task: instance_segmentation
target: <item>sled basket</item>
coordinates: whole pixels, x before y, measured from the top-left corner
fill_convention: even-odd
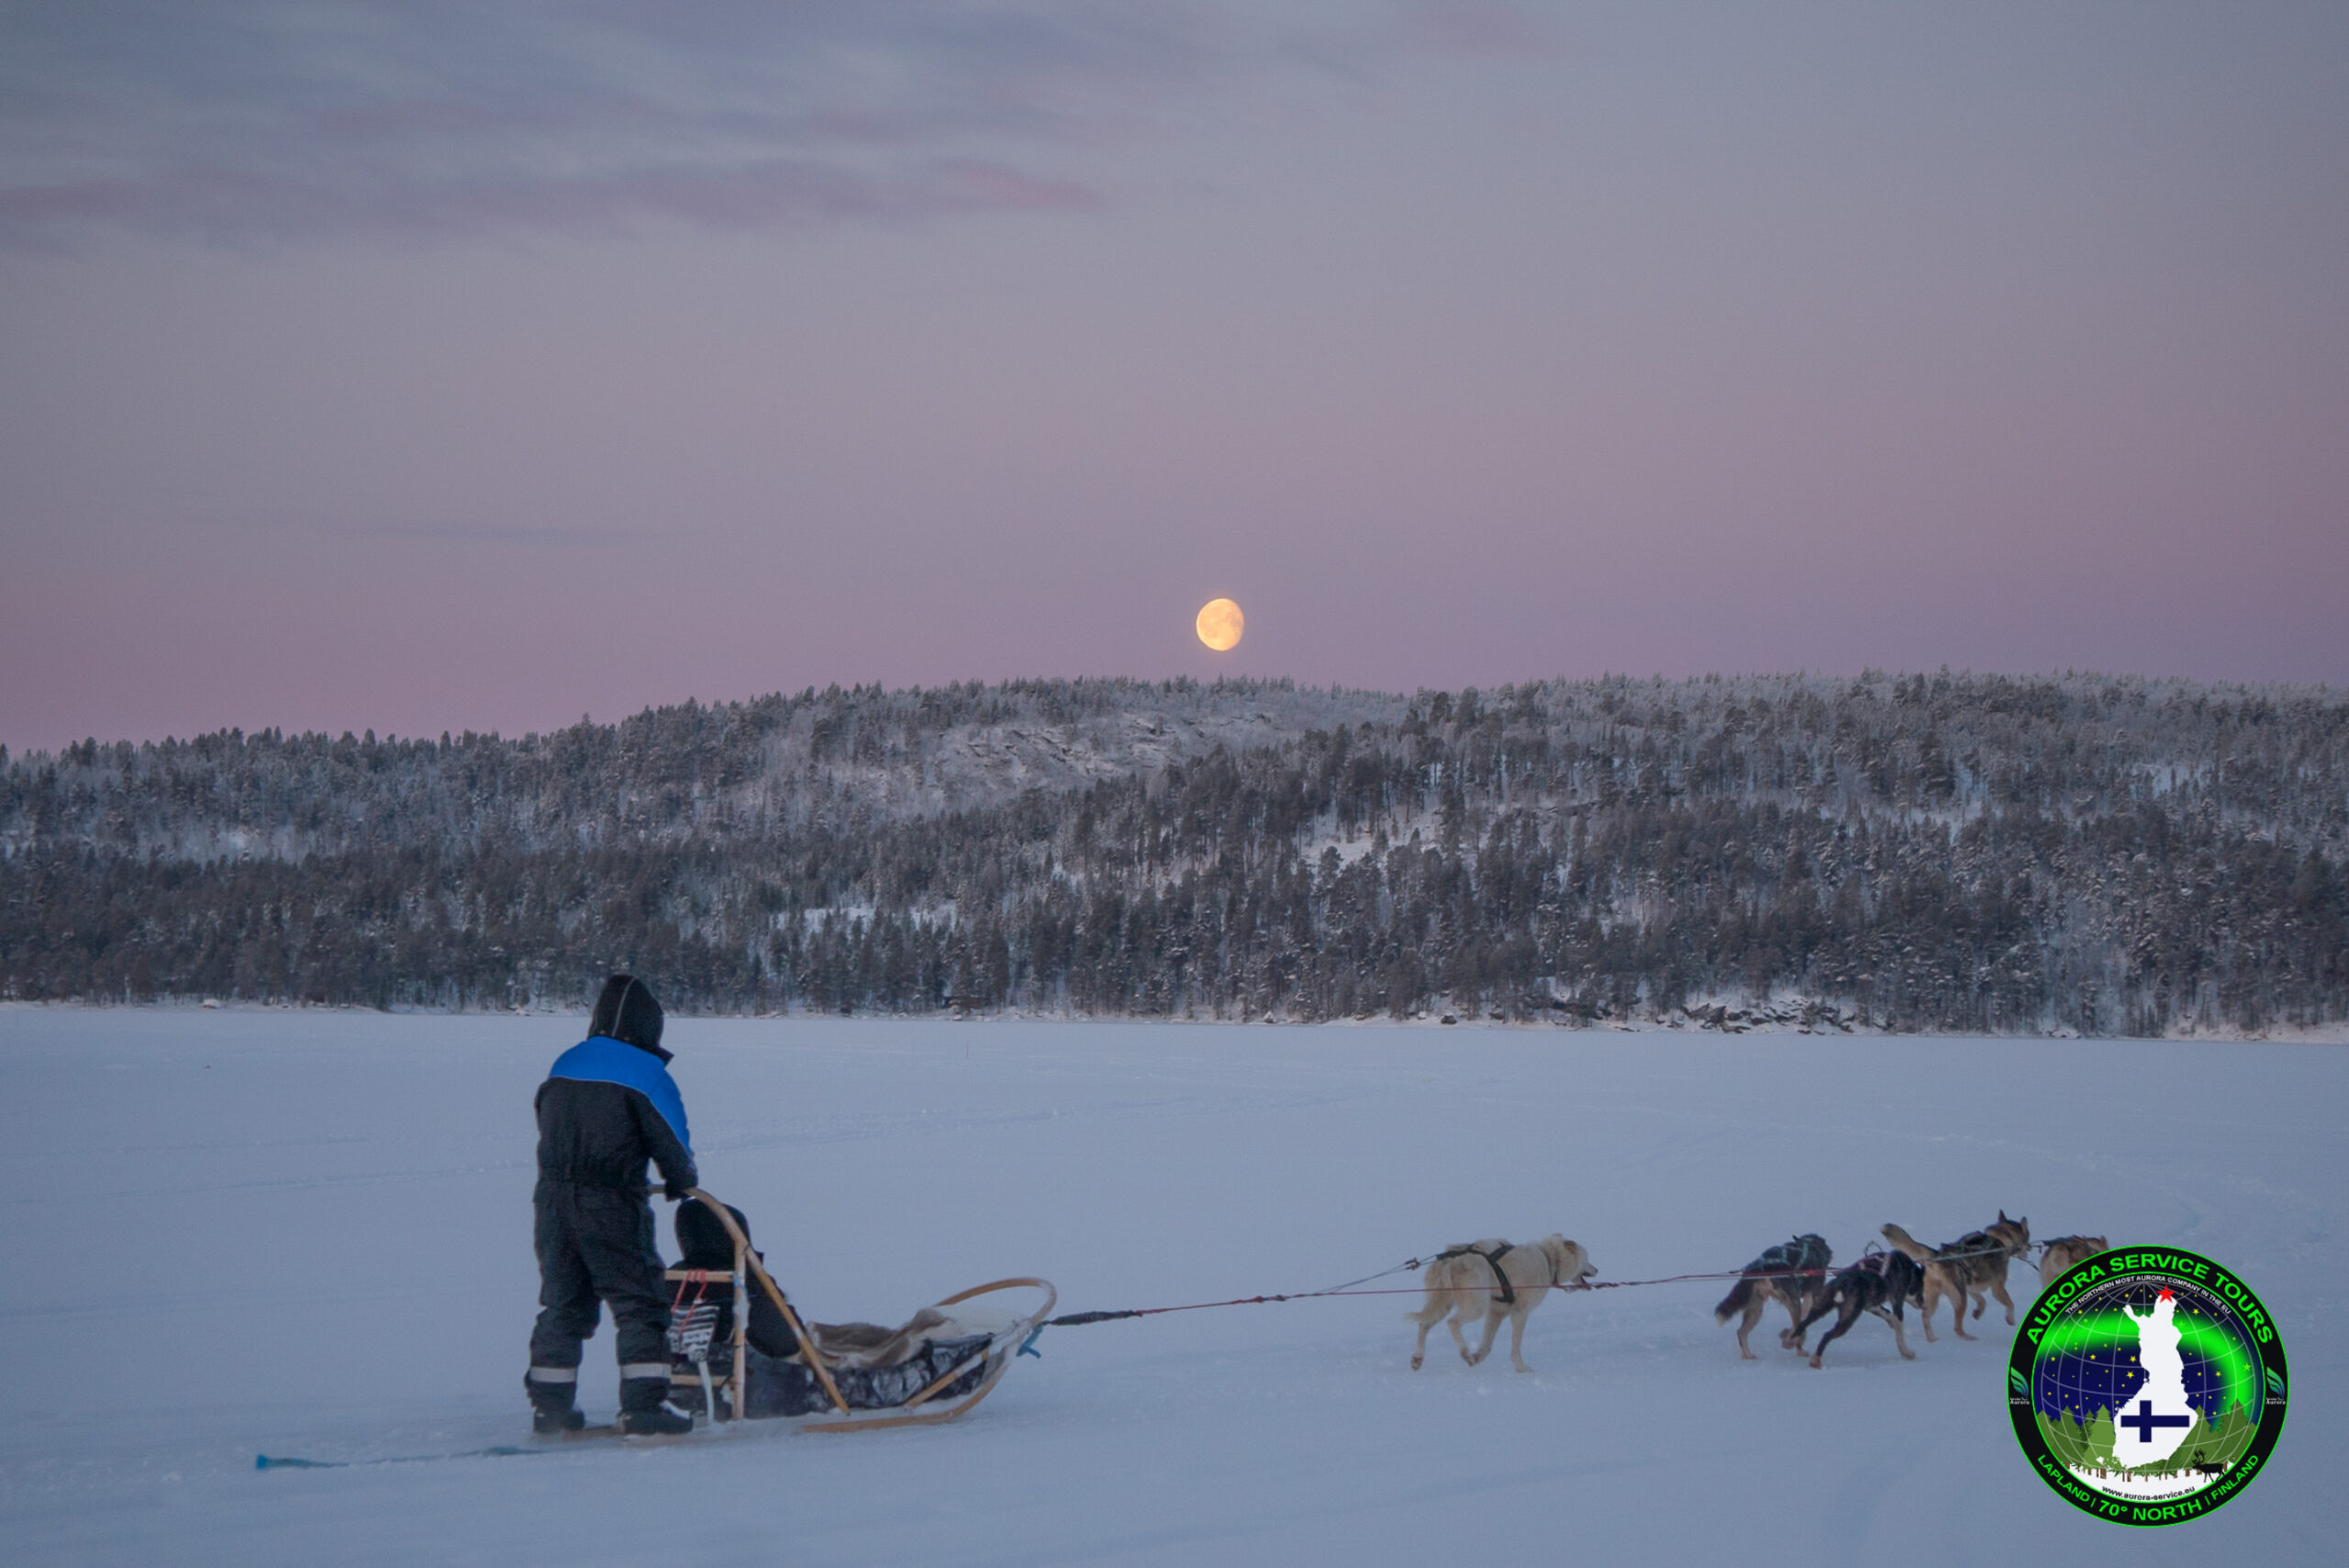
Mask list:
[[[697,1187],[686,1198],[704,1204],[724,1227],[734,1248],[731,1271],[672,1269],[664,1276],[679,1293],[669,1335],[673,1399],[715,1421],[784,1421],[812,1430],[861,1430],[951,1421],[975,1407],[1004,1376],[1021,1344],[1052,1313],[1058,1298],[1051,1283],[1032,1276],[997,1280],[947,1296],[904,1330],[903,1352],[881,1365],[867,1364],[852,1346],[826,1346],[796,1312],[723,1203]],[[799,1349],[788,1359],[765,1355],[747,1342],[752,1289],[762,1291],[776,1307]],[[1038,1291],[1041,1300],[1022,1312],[973,1304],[988,1296],[1017,1290]],[[712,1286],[729,1287],[732,1324],[722,1343],[715,1334],[726,1304],[707,1296]]]

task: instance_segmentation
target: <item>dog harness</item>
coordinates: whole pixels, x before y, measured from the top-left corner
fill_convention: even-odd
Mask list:
[[[2009,1240],[1987,1231],[1976,1231],[1969,1233],[1945,1247],[1934,1249],[1936,1260],[1957,1257],[1988,1257],[1996,1255],[1999,1261],[2021,1255],[2022,1251],[2013,1246]]]
[[[1804,1234],[1766,1249],[1756,1261],[1759,1268],[1751,1272],[1770,1274],[1801,1273],[1818,1266],[1813,1261],[1820,1248],[1818,1238]]]
[[[1923,1276],[1922,1268],[1898,1251],[1870,1251],[1837,1275],[1837,1284],[1862,1273],[1882,1281],[1882,1288],[1889,1293],[1891,1304],[1896,1311],[1920,1288]],[[1895,1273],[1903,1262],[1908,1263],[1911,1276],[1905,1287]]]
[[[1513,1306],[1516,1298],[1513,1286],[1500,1266],[1500,1259],[1515,1249],[1513,1244],[1505,1242],[1491,1252],[1484,1252],[1472,1246],[1464,1246],[1445,1251],[1438,1255],[1438,1261],[1470,1255],[1479,1256],[1486,1262],[1494,1276],[1501,1303],[1505,1306]],[[1553,1285],[1557,1283],[1553,1270]]]

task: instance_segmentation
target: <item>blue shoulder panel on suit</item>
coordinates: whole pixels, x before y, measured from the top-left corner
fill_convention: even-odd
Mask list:
[[[690,1152],[692,1149],[686,1116],[680,1093],[665,1066],[656,1056],[624,1042],[606,1036],[593,1036],[559,1056],[548,1075],[551,1078],[612,1083],[640,1091],[667,1123],[681,1144]]]

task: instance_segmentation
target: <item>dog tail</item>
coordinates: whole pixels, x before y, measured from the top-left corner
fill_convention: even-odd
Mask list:
[[[1428,1327],[1434,1326],[1452,1311],[1457,1298],[1447,1288],[1452,1276],[1449,1260],[1439,1258],[1427,1268],[1423,1276],[1428,1295],[1419,1309],[1405,1313],[1406,1320]]]
[[[1753,1293],[1754,1282],[1751,1277],[1741,1277],[1715,1308],[1716,1324],[1724,1324],[1744,1308]]]
[[[1917,1241],[1903,1229],[1896,1224],[1887,1223],[1881,1229],[1881,1232],[1888,1242],[1898,1251],[1920,1264],[1932,1262],[1937,1255],[1933,1250]]]

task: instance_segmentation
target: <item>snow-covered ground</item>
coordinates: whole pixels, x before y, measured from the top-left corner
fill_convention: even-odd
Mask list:
[[[1814,1373],[1759,1331],[1754,1364],[1709,1318],[1718,1283],[1553,1298],[1531,1321],[1528,1376],[1439,1354],[1412,1374],[1403,1296],[1319,1300],[1056,1329],[972,1418],[943,1429],[851,1437],[791,1434],[651,1451],[582,1445],[521,1457],[255,1473],[255,1452],[361,1461],[509,1442],[526,1424],[519,1383],[536,1284],[529,1244],[532,1088],[577,1026],[556,1019],[0,1007],[0,1538],[10,1563],[657,1563],[1943,1562],[2340,1561],[2332,1482],[2349,1457],[2340,1314],[2349,1291],[2342,1229],[2349,1056],[2340,1046],[1746,1037],[1544,1029],[674,1020],[670,1033],[708,1186],[749,1211],[777,1273],[818,1317],[893,1319],[957,1287],[1015,1272],[1052,1276],[1069,1311],[1323,1287],[1454,1240],[1564,1231],[1613,1279],[1731,1267],[1797,1229],[1820,1230],[1847,1259],[1887,1219],[1938,1240],[2009,1211],[2043,1237],[2078,1230],[2199,1248],[2242,1269],[2278,1315],[2293,1358],[2295,1414],[2268,1475],[2206,1521],[2127,1535],[2069,1510],[2023,1468],[2001,1396],[2004,1325],[1898,1360],[1888,1331],[1866,1321]],[[586,1404],[611,1408],[609,1333],[590,1345]]]

